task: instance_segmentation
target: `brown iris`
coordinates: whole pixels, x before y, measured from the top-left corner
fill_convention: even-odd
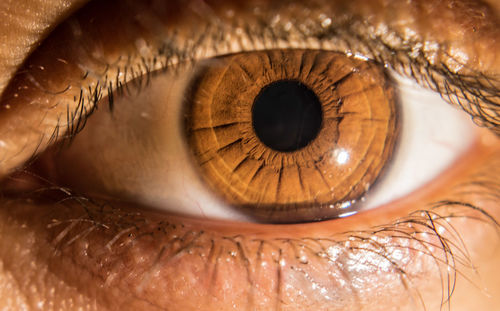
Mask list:
[[[242,209],[250,215],[264,222],[296,222],[332,218],[355,209],[355,202],[363,196],[378,178],[392,153],[397,136],[397,112],[393,92],[382,69],[374,63],[349,57],[339,53],[309,50],[272,50],[259,52],[244,53],[217,58],[204,65],[193,87],[186,110],[186,127],[189,146],[199,167],[202,178],[224,199],[231,205]]]

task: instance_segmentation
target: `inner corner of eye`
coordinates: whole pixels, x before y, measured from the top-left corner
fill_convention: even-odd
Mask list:
[[[199,63],[197,70],[155,77],[144,93],[132,98],[116,98],[116,111],[111,114],[105,110],[98,110],[69,148],[58,154],[57,177],[79,190],[116,196],[173,213],[202,217],[274,223],[296,223],[346,217],[363,210],[373,208],[410,193],[438,175],[464,150],[463,139],[471,135],[460,114],[450,113],[448,106],[433,94],[417,88],[406,88],[400,79],[387,80],[383,67],[368,61],[354,58],[341,53],[317,50],[266,50],[229,55]]]

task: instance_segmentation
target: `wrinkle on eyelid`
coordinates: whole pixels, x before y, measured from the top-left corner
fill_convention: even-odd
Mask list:
[[[341,0],[324,2],[319,0],[309,3],[306,11],[300,1],[287,1],[284,7],[268,1],[258,2],[267,7],[260,14],[241,3],[235,5],[223,0],[211,6],[215,15],[200,16],[191,6],[183,7],[174,17],[171,7],[179,2],[152,1],[161,8],[153,12],[149,6],[132,1],[128,10],[113,2],[95,2],[84,8],[96,10],[80,14],[80,20],[72,20],[38,50],[26,65],[27,69],[13,82],[8,92],[4,92],[0,109],[0,138],[4,143],[0,155],[0,175],[4,174],[50,143],[68,129],[73,132],[81,114],[89,112],[95,103],[112,91],[121,88],[137,77],[179,62],[248,50],[279,48],[320,48],[362,55],[395,66],[397,70],[410,75],[419,70],[421,75],[430,72],[429,66],[437,65],[442,71],[435,75],[423,78],[421,82],[431,87],[434,82],[441,83],[436,87],[459,95],[457,99],[450,95],[450,102],[461,106],[460,97],[468,97],[463,108],[472,115],[483,117],[486,126],[498,121],[497,79],[479,80],[476,76],[491,73],[495,78],[500,70],[500,62],[493,52],[498,49],[498,41],[490,39],[498,36],[498,20],[484,5],[463,1],[442,0],[438,2],[428,1],[352,1],[347,4]],[[450,71],[459,71],[472,80],[448,82],[442,75],[454,74]],[[457,9],[453,9],[452,3],[460,3],[466,6],[471,16],[465,16]],[[116,24],[125,23],[118,34],[108,25],[111,19]],[[463,96],[456,86],[466,82],[470,84]],[[421,67],[404,65],[410,55]],[[234,12],[240,5],[248,10],[243,17]],[[481,106],[482,99],[494,101],[489,107]],[[494,83],[494,88],[473,92],[478,88],[484,88]],[[37,126],[19,128],[19,124],[27,123]],[[98,6],[105,4],[109,6],[105,11]],[[435,23],[426,23],[428,19],[439,20]],[[375,39],[380,40],[373,44],[365,42]],[[90,26],[84,23],[90,19],[94,22]],[[233,15],[223,15],[233,9]],[[168,18],[163,18],[157,14],[167,14]],[[422,41],[434,43],[428,47]],[[125,14],[116,14],[123,8]],[[441,9],[447,13],[442,18]],[[474,103],[475,96],[482,96]],[[64,49],[58,41],[64,41]],[[137,15],[135,9],[143,10]],[[462,16],[466,22],[460,24]],[[450,28],[454,31],[441,31]]]
[[[40,42],[55,28],[58,23],[84,5],[88,0],[30,0],[26,1],[10,0],[3,0],[0,5],[0,94],[3,92],[8,82],[17,69],[31,52],[38,47]]]

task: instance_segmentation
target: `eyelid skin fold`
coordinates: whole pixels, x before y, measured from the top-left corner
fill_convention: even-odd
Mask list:
[[[498,21],[485,4],[458,2],[465,9],[456,10],[446,5],[447,1],[436,2],[417,1],[409,3],[402,1],[389,1],[384,6],[376,2],[354,1],[347,5],[342,1],[330,1],[326,3],[318,0],[309,4],[306,11],[300,2],[291,1],[276,3],[261,1],[256,4],[220,2],[200,9],[197,1],[182,7],[178,1],[153,1],[148,5],[131,1],[91,3],[75,18],[62,25],[27,62],[24,68],[2,96],[0,138],[2,142],[2,163],[0,170],[3,175],[38,151],[42,150],[52,141],[78,132],[82,125],[81,116],[91,113],[98,101],[113,90],[120,89],[130,81],[147,73],[183,62],[189,62],[222,54],[274,48],[321,48],[369,58],[393,67],[398,71],[413,77],[425,85],[438,90],[451,102],[460,106],[474,117],[476,122],[492,128],[498,123],[498,61],[495,57],[496,40],[499,30]],[[20,128],[20,116],[38,127]],[[107,23],[124,25],[120,33],[113,32]],[[443,32],[440,22],[447,25],[446,29],[461,29],[461,31]],[[405,12],[412,12],[417,16],[409,23]],[[212,14],[200,16],[201,9],[208,9]],[[438,16],[436,23],[420,23]],[[216,42],[234,42],[226,45],[220,45]],[[7,138],[15,131],[16,139]],[[190,19],[197,19],[197,23],[189,23]],[[390,18],[383,12],[391,12]]]
[[[54,0],[50,1],[38,0],[28,2],[24,1],[9,1],[7,6],[6,1],[0,8],[0,13],[3,17],[0,23],[0,32],[2,35],[2,42],[8,42],[8,48],[3,48],[0,53],[0,93],[4,90],[9,80],[25,59],[25,57],[38,47],[38,45],[54,28],[60,22],[80,8],[88,0]],[[36,11],[28,9],[31,7],[37,7]]]

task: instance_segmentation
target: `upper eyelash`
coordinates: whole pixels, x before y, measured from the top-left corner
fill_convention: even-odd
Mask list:
[[[240,44],[240,51],[255,51],[255,42],[263,42],[269,37],[275,42],[288,40],[293,29],[303,36],[303,40],[314,37],[322,47],[332,40],[340,43],[340,50],[347,48],[354,54],[359,54],[383,65],[389,65],[398,72],[412,78],[420,84],[437,91],[448,102],[458,106],[471,115],[476,124],[489,128],[500,135],[500,105],[497,101],[500,96],[499,82],[497,78],[488,76],[469,68],[470,74],[455,74],[445,63],[431,64],[422,48],[414,49],[420,42],[416,39],[406,37],[390,30],[385,34],[404,42],[399,46],[390,46],[384,37],[366,30],[368,27],[354,17],[340,24],[333,23],[325,28],[318,24],[308,35],[298,27],[284,30],[283,23],[270,26],[270,21],[263,19],[256,21],[262,32],[258,33],[247,24],[243,26],[245,36],[253,39],[249,41],[253,46],[244,46]],[[96,109],[101,99],[106,98],[110,109],[114,110],[115,93],[118,95],[133,88],[141,89],[146,86],[151,76],[166,70],[177,70],[179,66],[189,64],[194,65],[197,60],[197,50],[206,42],[214,42],[212,48],[217,55],[218,48],[215,42],[233,29],[231,25],[212,24],[196,38],[191,46],[187,47],[176,41],[179,37],[164,38],[164,42],[153,57],[147,59],[136,53],[129,53],[125,58],[130,62],[127,66],[115,68],[115,78],[110,79],[107,75],[114,65],[108,64],[106,70],[92,87],[82,87],[79,97],[75,97],[76,108],[72,111],[68,108],[66,123],[59,124],[54,131],[53,140],[57,140],[62,132],[66,138],[71,139],[82,129],[86,119]],[[81,77],[84,82],[89,76],[89,70]],[[273,42],[268,42],[270,48],[276,48]],[[402,52],[407,59],[401,58]],[[143,86],[143,79],[147,80]]]

